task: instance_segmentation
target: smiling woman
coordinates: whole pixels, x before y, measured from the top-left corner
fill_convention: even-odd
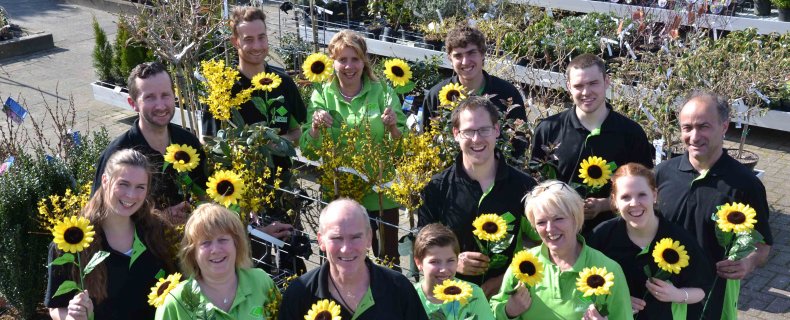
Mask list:
[[[48,287],[44,303],[49,309],[52,319],[85,319],[92,313],[96,319],[152,319],[155,310],[148,305],[146,296],[150,287],[157,283],[156,275],[175,271],[173,259],[169,254],[165,236],[166,224],[150,206],[148,199],[151,176],[151,168],[146,156],[136,150],[124,149],[111,154],[101,177],[102,184],[83,210],[81,215],[94,227],[94,242],[78,255],[83,264],[98,251],[110,252],[108,258],[85,277],[85,292],[56,295],[56,290],[64,281],[79,279],[79,272],[70,266],[48,266]],[[54,243],[50,248],[49,257],[50,262],[60,254]]]

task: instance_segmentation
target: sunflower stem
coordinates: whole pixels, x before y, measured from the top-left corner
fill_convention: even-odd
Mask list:
[[[81,292],[85,290],[84,281],[85,273],[84,275],[84,270],[81,264],[81,257],[80,259],[81,253],[76,253],[77,259],[78,268],[80,273],[80,290]]]

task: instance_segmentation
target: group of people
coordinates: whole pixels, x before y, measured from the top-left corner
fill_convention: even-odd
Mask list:
[[[531,148],[534,161],[551,159],[557,178],[538,183],[529,175],[507,163],[497,144],[503,133],[502,118],[527,120],[522,96],[514,85],[484,71],[486,44],[482,32],[466,25],[449,31],[445,48],[455,74],[432,88],[425,100],[424,125],[440,113],[439,91],[448,83],[457,83],[473,94],[452,109],[451,127],[460,151],[452,165],[433,177],[422,192],[423,204],[417,211],[419,230],[412,248],[414,262],[423,277],[414,285],[403,274],[373,263],[367,253],[372,249],[377,256],[398,257],[397,229],[399,204],[386,197],[381,202],[372,189],[359,203],[349,199],[334,200],[321,211],[316,239],[327,261],[290,282],[279,306],[270,304],[280,294],[269,275],[252,264],[250,241],[238,215],[217,204],[202,204],[193,211],[179,194],[172,166],[162,170],[164,150],[172,143],[187,144],[199,151],[200,165],[188,175],[198,184],[206,184],[208,174],[199,137],[171,123],[175,101],[171,78],[164,66],[155,62],[138,65],[129,75],[129,103],[140,115],[130,129],[112,142],[98,162],[93,196],[81,214],[96,228],[94,244],[78,255],[85,262],[97,251],[108,251],[110,256],[85,278],[85,291],[56,296],[58,285],[81,276],[72,266],[49,265],[48,288],[44,303],[53,319],[194,319],[195,303],[222,319],[281,319],[302,319],[325,299],[338,307],[321,309],[344,319],[425,319],[442,308],[443,298],[433,290],[447,279],[469,284],[473,297],[463,311],[480,319],[633,319],[736,319],[740,281],[768,259],[772,241],[765,190],[758,178],[723,151],[723,137],[728,127],[730,110],[727,101],[713,93],[693,92],[677,111],[685,153],[653,167],[653,149],[640,125],[613,110],[605,98],[610,82],[603,60],[593,55],[579,55],[567,65],[566,84],[575,106],[540,121],[529,146],[514,144],[516,154]],[[284,71],[267,64],[268,42],[265,15],[257,8],[238,7],[231,13],[231,42],[238,52],[240,79],[233,88],[235,93],[251,86],[251,79],[260,72],[274,72],[284,80],[275,93],[285,97],[269,106],[281,115],[273,118],[250,102],[241,106],[240,113],[247,124],[264,121],[297,146],[320,148],[323,139],[338,139],[337,121],[352,126],[369,122],[372,144],[381,148],[383,139],[396,139],[409,132],[397,94],[371,70],[365,38],[347,29],[336,34],[327,47],[335,67],[331,80],[314,91],[306,108],[292,79]],[[753,253],[735,262],[725,258],[725,251],[718,243],[711,215],[719,205],[732,202],[742,202],[756,209],[756,228],[764,238]],[[665,237],[680,242],[689,255],[689,266],[665,280],[647,276],[643,270],[659,268],[649,252]],[[513,236],[496,257],[483,251],[475,237],[474,220],[484,214],[512,217],[507,229]],[[588,267],[604,267],[613,274],[613,285],[606,299],[607,311],[581,298],[576,278]],[[573,188],[583,180],[579,173],[580,160],[598,156],[619,166],[608,182],[589,193]],[[519,280],[510,262],[525,249],[543,265],[541,280],[530,286]],[[160,277],[179,271],[187,277],[154,308],[148,303],[150,291]],[[293,225],[276,220],[259,229],[282,240],[291,236]],[[179,245],[166,242],[170,226],[184,224],[184,236]],[[202,134],[216,134],[217,122],[206,113]],[[278,157],[274,163],[287,171],[292,160]],[[54,244],[48,253],[51,262],[61,253]],[[197,302],[186,303],[190,294],[197,294]]]

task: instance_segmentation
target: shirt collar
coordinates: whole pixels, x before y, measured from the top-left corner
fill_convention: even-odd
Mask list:
[[[724,174],[728,171],[726,168],[728,160],[726,159],[731,157],[727,153],[726,149],[724,149],[722,154],[719,158],[708,171],[707,175],[720,175]],[[681,157],[681,159],[678,165],[678,170],[685,172],[692,172],[699,173],[692,165],[690,162],[688,150]]]
[[[569,110],[570,114],[570,119],[571,123],[575,129],[589,131],[581,123],[575,111],[577,107],[575,106]],[[611,105],[606,101],[605,106],[609,111],[609,112],[604,120],[601,125],[602,130],[605,127],[609,127],[609,122],[611,122],[612,116],[614,111]]]
[[[571,269],[565,272],[580,272],[586,267],[590,266],[588,261],[589,250],[585,240],[583,236],[577,233],[576,238],[582,247],[579,256],[574,264]],[[555,264],[551,260],[549,252],[547,246],[542,242],[540,249],[540,255],[543,260],[548,263]]]
[[[316,289],[315,296],[320,299],[333,299],[329,290],[330,282],[329,276],[330,276],[330,263],[324,263],[320,268],[318,276],[318,281]],[[374,271],[374,265],[370,258],[366,257],[365,260],[365,265],[368,269],[368,272],[370,276],[369,285],[371,292],[376,292],[372,289],[376,281],[376,275]]]
[[[507,165],[503,159],[504,158],[500,150],[495,149],[495,159],[497,160],[495,177],[495,181],[499,181],[507,179],[509,177],[509,173]],[[462,154],[460,151],[456,157],[455,164],[455,170],[457,173],[458,177],[468,183],[475,182],[472,178],[468,175],[463,166],[463,161]]]
[[[484,70],[482,70],[483,78],[484,80],[482,93],[491,92],[491,88],[490,87],[492,82],[490,78],[491,76]],[[457,74],[453,73],[452,77],[450,78],[450,82],[460,84],[460,81]]]

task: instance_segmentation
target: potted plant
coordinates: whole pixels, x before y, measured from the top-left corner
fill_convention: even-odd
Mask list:
[[[771,12],[771,0],[754,0],[754,11],[757,16],[769,16]]]
[[[779,14],[779,20],[782,21],[790,21],[790,0],[771,0],[776,7],[778,8]]]

